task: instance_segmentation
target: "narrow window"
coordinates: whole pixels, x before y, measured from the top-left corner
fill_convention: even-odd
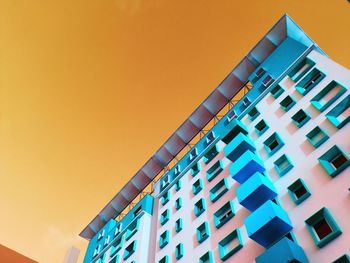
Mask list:
[[[197,175],[198,174],[200,170],[200,166],[198,162],[194,164],[191,168],[191,174],[193,177]]]
[[[265,88],[266,88],[272,84],[274,80],[270,75],[268,75],[263,79],[262,84]]]
[[[265,121],[266,120],[262,120],[255,125],[255,129],[257,133],[260,136],[261,135],[269,128]]]
[[[237,117],[237,115],[235,111],[233,110],[231,110],[227,115],[227,120],[226,118],[225,125],[227,126],[233,119]]]
[[[184,244],[180,243],[175,247],[175,256],[177,260],[178,260],[183,257],[184,251],[183,245]]]
[[[299,81],[315,64],[316,63],[307,58],[306,58],[300,63],[289,73],[289,77],[295,82]]]
[[[104,228],[99,234],[98,236],[98,240],[102,239],[103,236],[104,238],[105,230]]]
[[[269,155],[272,155],[280,149],[284,144],[284,143],[281,138],[277,133],[273,133],[268,139],[264,141],[264,144],[265,148]]]
[[[211,181],[219,174],[223,171],[222,164],[221,160],[220,160],[216,162],[212,167],[208,169],[206,173],[207,177],[207,180],[210,182]]]
[[[163,175],[165,176],[161,179],[161,187],[162,189],[166,187],[170,182],[170,177],[167,173],[167,175]]]
[[[284,154],[274,162],[275,167],[280,176],[282,176],[286,174],[288,172],[293,168],[293,165],[290,160],[287,156],[287,155]]]
[[[280,103],[281,106],[283,110],[287,112],[288,111],[296,104],[295,99],[293,98],[289,95],[285,97]]]
[[[270,92],[273,98],[277,99],[284,91],[284,89],[279,85],[277,85],[273,88],[272,88]]]
[[[210,191],[210,200],[213,202],[217,201],[217,200],[227,192],[229,188],[226,178],[224,178],[218,182]]]
[[[313,238],[316,245],[321,248],[339,236],[342,232],[334,219],[327,208],[322,208],[317,212],[306,220],[305,222],[307,226],[309,231]]]
[[[310,120],[310,116],[303,110],[302,109],[300,110],[292,116],[292,118],[293,122],[297,125],[296,126],[300,128],[301,127],[309,120]]]
[[[214,213],[214,223],[216,227],[216,228],[220,228],[222,226],[231,219],[235,215],[234,212],[233,202],[232,201],[228,201],[230,202],[225,203],[221,208]]]
[[[326,131],[322,130],[319,126],[317,126],[307,134],[306,135],[307,139],[310,143],[312,145],[316,148],[323,144],[329,137],[325,132]]]
[[[175,190],[178,191],[180,190],[182,186],[181,179],[179,179],[174,185]]]
[[[203,222],[197,229],[197,239],[199,243],[201,243],[206,240],[209,236],[209,226],[207,222]]]
[[[289,193],[292,199],[297,205],[301,203],[308,198],[311,194],[305,183],[301,178],[298,179],[288,187]]]
[[[343,94],[345,93],[346,89],[338,83],[337,82],[333,80],[323,89],[314,97],[311,100],[311,104],[317,109],[322,112],[326,109],[334,102]]]
[[[198,155],[198,151],[197,148],[194,148],[190,151],[189,156],[189,162],[193,161]]]
[[[303,95],[305,95],[322,80],[325,76],[322,72],[315,68],[310,72],[296,85],[296,90]]]
[[[126,240],[129,240],[138,230],[138,229],[140,222],[140,218],[139,218],[135,220],[128,226],[128,227],[126,231],[126,236],[125,234]]]
[[[222,240],[219,243],[219,249],[220,259],[224,261],[241,249],[243,246],[243,245],[239,230],[237,228]]]
[[[119,263],[119,255],[116,256],[109,261],[108,263]]]
[[[207,164],[212,160],[213,160],[218,153],[218,150],[216,145],[214,145],[214,146],[210,148],[204,156],[204,163]]]
[[[138,216],[141,212],[142,211],[142,207],[140,206],[134,210],[133,214],[134,218]]]
[[[178,234],[183,228],[183,222],[181,218],[180,218],[176,220],[175,223],[175,230]]]
[[[128,259],[136,250],[136,240],[135,240],[131,243],[129,243],[131,244],[127,246],[124,251],[124,257],[123,255],[124,260]]]
[[[206,145],[208,145],[215,140],[215,135],[213,131],[212,131],[208,132],[208,133],[205,140],[206,141]]]
[[[213,252],[209,251],[207,252],[203,255],[200,257],[199,262],[200,263],[212,263],[214,262],[212,253]]]
[[[167,255],[165,256],[161,259],[160,258],[159,263],[169,263],[169,258]]]
[[[349,157],[337,146],[335,145],[331,148],[324,154],[318,159],[321,165],[331,177],[335,177],[336,176],[350,165],[350,162]]]
[[[194,195],[195,195],[200,192],[203,188],[203,184],[202,179],[198,178],[200,179],[196,180],[192,186],[192,191]]]
[[[341,128],[350,121],[350,95],[346,97],[330,111],[326,114],[327,119],[336,127],[339,129]]]
[[[169,214],[169,209],[167,209],[161,214],[160,219],[160,224],[163,225],[169,220],[169,216],[170,212]]]
[[[249,103],[251,103],[249,98],[247,97],[246,96],[243,100],[243,106],[245,106],[245,107],[249,105],[251,104]]]
[[[194,208],[194,212],[197,217],[198,217],[204,212],[206,208],[204,199],[202,197],[200,200],[195,203]]]
[[[179,198],[177,198],[175,202],[175,206],[176,210],[179,210],[182,206],[182,200],[179,196]]]
[[[178,165],[176,167],[175,165],[174,172],[174,177],[173,178],[177,177],[181,172],[181,167],[182,166]]]
[[[169,201],[170,197],[170,192],[168,191],[166,191],[163,195],[161,199],[162,206],[163,205],[164,205]]]
[[[159,246],[161,249],[166,246],[169,242],[169,231],[167,230],[163,232],[160,236],[159,242]]]
[[[248,112],[248,116],[251,121],[255,120],[256,118],[257,117],[258,117],[260,113],[257,109],[258,108],[254,107]]]

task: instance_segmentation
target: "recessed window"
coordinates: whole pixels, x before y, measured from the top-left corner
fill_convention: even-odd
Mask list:
[[[248,97],[244,97],[243,100],[243,106],[245,107],[249,105],[250,105],[251,102],[249,98]]]
[[[128,259],[136,250],[136,240],[135,240],[129,244],[125,249],[124,252],[124,257],[123,255],[124,260]]]
[[[248,116],[251,121],[255,120],[258,115],[259,117],[260,112],[258,111],[256,107],[254,107],[248,112]]]
[[[326,114],[327,119],[336,127],[339,129],[341,128],[350,121],[350,95],[349,95],[338,104],[330,111]]]
[[[195,195],[200,192],[203,188],[203,184],[202,179],[198,178],[200,179],[198,179],[193,183],[192,187],[192,191],[194,195]]]
[[[334,102],[343,94],[345,93],[346,89],[338,83],[337,82],[333,80],[323,89],[314,97],[311,100],[311,104],[317,109],[322,112],[326,109]]]
[[[262,84],[265,88],[265,89],[273,83],[274,79],[269,75],[268,75],[262,80]]]
[[[228,112],[226,121],[225,122],[226,127],[233,119],[237,117],[237,115],[235,111],[234,110],[230,110],[232,111]]]
[[[161,180],[161,188],[164,189],[168,184],[169,186],[170,181],[170,177],[169,174],[166,174]]]
[[[215,140],[215,135],[213,131],[211,131],[207,133],[206,138],[205,136],[206,145],[208,145]]]
[[[114,255],[122,248],[123,244],[123,236],[119,237],[113,244],[112,249],[111,247],[110,257],[112,257]]]
[[[223,171],[222,164],[221,160],[220,160],[216,162],[212,167],[208,169],[206,173],[207,179],[210,182],[211,181],[219,174]]]
[[[255,125],[255,129],[258,135],[261,135],[269,128],[265,121],[266,120],[262,120]]]
[[[289,73],[289,77],[295,82],[299,81],[315,64],[316,63],[307,58],[306,58],[301,62]]]
[[[288,172],[293,168],[293,165],[287,155],[283,154],[282,156],[277,159],[274,163],[276,169],[280,176],[282,176],[286,174]]]
[[[93,255],[93,257],[95,257],[99,254],[101,249],[101,245],[99,244],[95,249]]]
[[[163,225],[169,220],[169,216],[170,214],[169,209],[167,209],[161,214],[160,219],[160,224]]]
[[[194,164],[191,168],[191,174],[193,177],[197,175],[198,174],[200,170],[200,166],[198,162]]]
[[[209,232],[209,226],[207,222],[203,222],[197,229],[197,239],[199,243],[201,243],[206,240],[209,236],[210,235]]]
[[[303,95],[305,95],[322,80],[325,76],[321,71],[315,68],[302,79],[300,81],[296,86],[296,90]]]
[[[322,166],[330,176],[334,177],[336,176],[350,165],[349,157],[337,146],[336,145],[331,148],[324,154],[318,159],[320,163]]]
[[[170,192],[168,191],[166,191],[161,198],[161,202],[163,206],[164,205],[169,201],[170,197]]]
[[[253,82],[255,82],[260,78],[266,73],[266,70],[265,69],[261,67],[262,68],[260,68],[255,72],[255,76],[253,80]]]
[[[220,259],[224,261],[226,260],[238,251],[243,247],[243,245],[239,230],[237,228],[222,240],[218,243],[219,249]]]
[[[217,201],[217,200],[227,192],[229,188],[226,178],[224,178],[218,182],[210,191],[210,200],[213,202]]]
[[[321,248],[333,240],[337,237],[342,233],[338,225],[330,213],[328,209],[322,208],[317,212],[305,221],[310,232],[313,238],[316,245]]]
[[[98,238],[98,240],[102,239],[103,236],[104,238],[105,233],[105,229],[104,229],[99,233]]]
[[[176,210],[179,210],[182,206],[182,197],[181,199],[180,197],[176,199],[175,202],[175,206]]]
[[[183,222],[181,218],[180,218],[176,220],[175,223],[175,230],[177,233],[181,231],[183,228]]]
[[[301,127],[309,120],[310,120],[310,116],[303,110],[302,109],[297,112],[291,117],[293,121],[296,125],[296,126],[300,128]]]
[[[110,236],[108,235],[104,241],[104,246],[107,246],[108,245],[110,240]]]
[[[269,155],[272,155],[280,149],[284,144],[284,143],[281,138],[277,133],[273,133],[268,139],[264,141],[264,144],[265,148]]]
[[[197,148],[192,148],[189,154],[189,162],[191,162],[198,156],[198,152]]]
[[[233,202],[232,201],[228,201],[230,202],[225,203],[221,208],[214,213],[214,223],[216,227],[216,228],[220,228],[222,226],[231,219],[235,215],[234,212]]]
[[[194,208],[194,212],[197,217],[199,217],[206,209],[205,201],[202,197],[200,200],[195,203]]]
[[[119,255],[116,256],[110,260],[109,261],[108,263],[119,263]]]
[[[204,163],[207,164],[212,160],[215,158],[218,153],[218,150],[216,145],[215,145],[209,149],[204,156]]]
[[[121,232],[122,228],[122,223],[119,223],[116,228],[114,234],[114,236],[116,236]]]
[[[139,218],[135,220],[128,226],[128,227],[126,231],[126,236],[125,234],[126,240],[129,240],[138,230],[140,222],[140,218]]]
[[[200,263],[212,263],[214,262],[212,253],[213,252],[209,251],[207,252],[202,256],[200,257],[199,262]]]
[[[307,134],[306,135],[307,139],[310,143],[312,145],[316,148],[323,144],[329,137],[324,130],[323,130],[318,126],[317,126]]]
[[[181,179],[179,179],[174,185],[175,190],[178,191],[181,189],[182,185]]]
[[[141,212],[142,211],[142,207],[140,206],[136,209],[135,209],[133,213],[134,217],[134,218],[138,216]]]
[[[308,198],[311,194],[305,183],[301,178],[298,179],[288,187],[289,193],[292,199],[296,204],[300,204],[301,203]]]
[[[350,256],[346,254],[343,255],[331,263],[350,263]]]
[[[181,173],[181,167],[182,166],[178,165],[176,167],[175,165],[174,172],[174,178]]]
[[[162,248],[166,246],[169,242],[169,231],[168,230],[164,231],[160,236],[159,243],[160,248]]]
[[[296,104],[295,99],[293,98],[289,95],[285,97],[280,103],[281,106],[283,110],[287,112],[288,111]]]
[[[276,85],[276,86],[272,88],[270,92],[273,98],[274,97],[276,100],[284,91],[284,90],[280,85]]]
[[[169,263],[169,258],[167,255],[165,256],[157,262],[161,263]]]
[[[183,257],[184,251],[183,245],[184,244],[180,243],[175,247],[175,256],[177,260],[178,260]]]

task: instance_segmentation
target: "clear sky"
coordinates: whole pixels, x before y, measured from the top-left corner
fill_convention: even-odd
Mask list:
[[[0,243],[41,262],[62,262],[68,248],[73,245],[84,249],[87,243],[77,235],[128,180],[223,79],[229,72],[284,13],[288,13],[331,58],[350,69],[350,4],[345,0],[258,0],[254,1],[192,0],[0,0],[0,223]]]

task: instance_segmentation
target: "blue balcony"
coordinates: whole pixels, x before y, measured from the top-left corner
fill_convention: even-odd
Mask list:
[[[267,202],[250,214],[244,221],[249,237],[256,242],[262,246],[266,248],[270,246],[286,234],[291,231],[293,227],[289,218],[286,212],[282,208],[271,201],[267,201]]]
[[[255,210],[267,201],[274,199],[277,195],[276,189],[271,181],[265,176],[258,172],[257,172],[252,176],[244,183],[238,187],[236,191],[238,200],[240,204],[246,208],[251,211]]]
[[[233,163],[231,165],[229,169],[232,178],[241,184],[245,182],[248,179],[254,174],[257,172],[264,172],[265,168],[263,163],[261,159],[256,155],[250,151],[248,150],[243,154]]]
[[[285,237],[279,241],[268,249],[266,251],[256,258],[256,263],[281,263],[296,262],[305,263],[309,262],[302,248],[298,245],[286,237]]]
[[[222,138],[222,141],[226,143],[227,144],[235,137],[240,133],[247,134],[248,134],[248,132],[244,124],[240,121],[236,119],[232,119],[228,124],[222,131],[220,134],[220,138]]]
[[[249,150],[253,152],[256,150],[254,143],[246,136],[244,134],[240,133],[224,148],[224,153],[227,158],[233,162],[237,160],[245,151]]]

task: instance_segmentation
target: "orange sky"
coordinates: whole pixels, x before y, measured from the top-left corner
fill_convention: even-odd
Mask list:
[[[350,4],[345,0],[274,0],[255,1],[159,0],[0,0],[0,188],[0,243],[40,262],[62,262],[68,248],[73,245],[83,248],[88,244],[77,235],[125,183],[191,113],[278,19],[287,12],[332,59],[350,68]]]

